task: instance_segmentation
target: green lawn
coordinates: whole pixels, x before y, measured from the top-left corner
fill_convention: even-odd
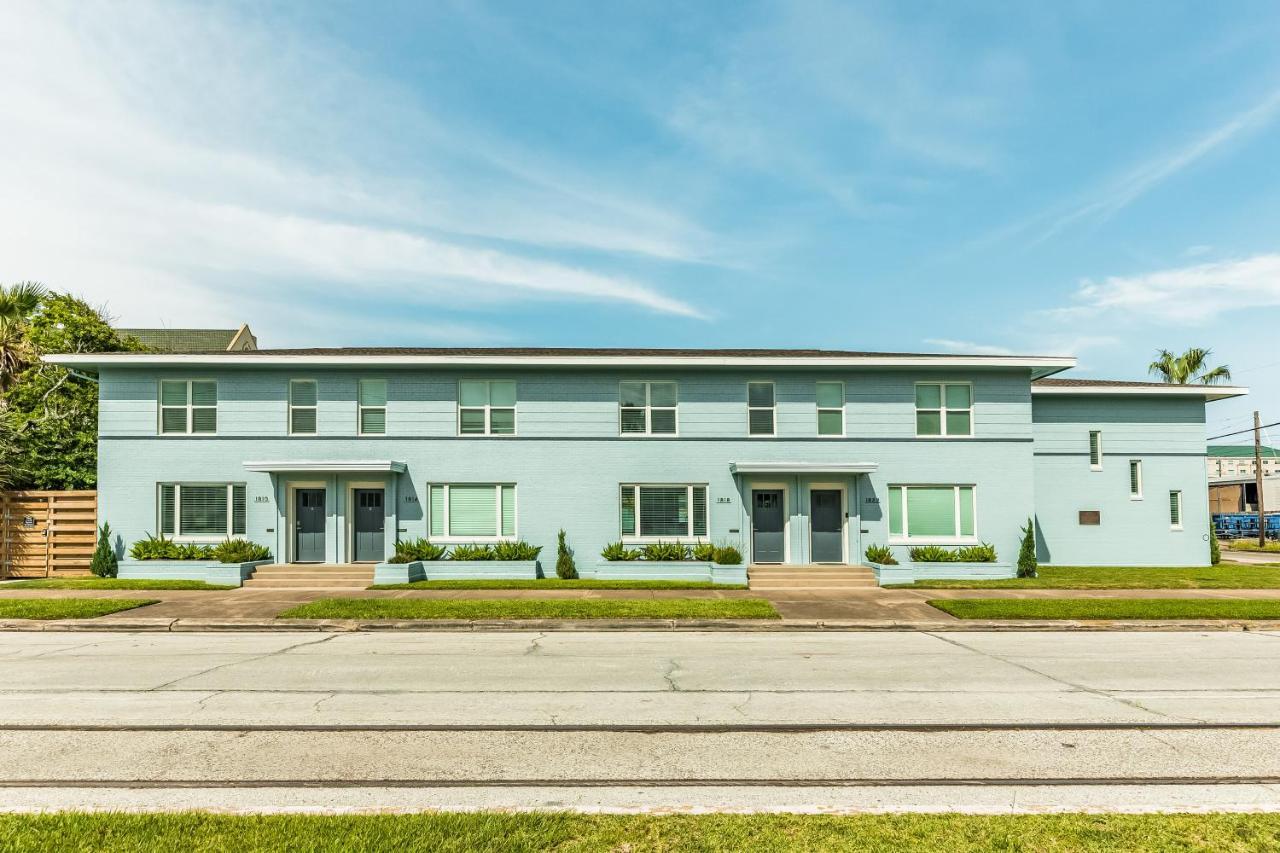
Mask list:
[[[300,605],[280,613],[278,618],[345,619],[598,619],[610,618],[631,619],[754,619],[779,618],[776,611],[766,600],[741,598],[721,599],[493,599],[455,600],[398,598],[386,599],[331,598]]]
[[[1246,619],[1269,620],[1280,619],[1280,598],[1268,600],[1223,599],[1120,599],[1043,598],[1039,599],[970,599],[928,600],[929,605],[962,619],[1070,619],[1077,620]]]
[[[1028,579],[964,580],[930,580],[909,584],[886,585],[895,588],[936,589],[945,588],[972,589],[1179,589],[1263,589],[1280,588],[1280,565],[1249,565],[1238,564],[1195,568],[1169,567],[1042,567],[1037,578]]]
[[[1280,542],[1268,541],[1264,547],[1260,547],[1255,539],[1241,539],[1228,542],[1219,542],[1224,550],[1231,550],[1257,552],[1265,551],[1269,553],[1274,552],[1280,552]]]
[[[565,580],[557,579],[483,579],[469,580],[460,579],[456,580],[430,580],[399,584],[374,585],[369,589],[411,589],[474,590],[497,589],[540,590],[575,589],[648,589],[667,590],[690,589],[746,589],[747,585],[729,585],[700,581],[649,580],[608,580],[586,579]]]
[[[0,816],[0,849],[56,852],[108,850],[123,853],[161,850],[221,852],[225,851],[330,850],[355,851],[411,850],[434,851],[625,851],[629,853],[727,851],[920,851],[924,853],[974,853],[994,850],[1063,853],[1070,851],[1208,851],[1232,853],[1280,848],[1280,814],[1133,815],[1093,814],[994,816],[939,814],[832,816],[808,815],[600,815],[482,812],[355,816],[164,814],[93,814],[67,813]]]
[[[41,579],[21,581],[0,585],[0,592],[16,589],[120,589],[143,590],[224,590],[237,588],[230,585],[216,585],[194,580],[162,580],[101,578],[56,579]]]
[[[157,603],[157,600],[141,599],[23,599],[0,599],[0,619],[34,619],[43,620],[66,619],[87,619]]]

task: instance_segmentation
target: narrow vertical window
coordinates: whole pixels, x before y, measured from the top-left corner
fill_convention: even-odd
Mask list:
[[[1170,523],[1171,529],[1178,530],[1182,530],[1182,492],[1179,490],[1173,490],[1169,492],[1170,510]]]
[[[375,435],[386,434],[387,395],[387,381],[382,379],[360,379],[358,385],[358,426],[360,435]]]
[[[748,395],[748,432],[750,436],[774,436],[776,431],[775,406],[776,402],[775,385],[771,382],[749,382],[747,387]]]
[[[289,386],[289,431],[291,435],[308,435],[317,433],[317,409],[318,401],[316,380],[291,380]]]
[[[1140,499],[1142,496],[1142,473],[1140,460],[1129,460],[1129,477],[1130,495],[1131,499]]]
[[[1091,469],[1097,471],[1102,470],[1102,446],[1101,431],[1094,430],[1089,432],[1089,461]]]
[[[972,402],[972,386],[968,383],[917,383],[915,387],[916,422],[917,436],[973,436]]]
[[[844,383],[835,381],[816,382],[816,394],[818,435],[830,437],[842,437],[845,431],[844,420],[845,406]]]

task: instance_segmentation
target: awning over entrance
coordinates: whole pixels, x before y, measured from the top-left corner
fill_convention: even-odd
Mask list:
[[[280,472],[351,473],[403,473],[406,469],[406,463],[392,460],[280,460],[278,461],[246,461],[243,466],[249,471],[275,473]]]
[[[878,469],[878,463],[868,462],[771,462],[740,462],[730,463],[731,474],[860,474],[872,473]]]

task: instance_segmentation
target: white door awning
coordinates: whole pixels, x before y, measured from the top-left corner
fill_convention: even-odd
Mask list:
[[[274,473],[281,472],[336,473],[403,473],[406,469],[406,463],[392,460],[280,460],[276,461],[247,461],[243,463],[245,468],[250,471]]]
[[[730,463],[731,474],[860,474],[872,473],[878,469],[878,463],[870,462],[771,462],[740,462]]]

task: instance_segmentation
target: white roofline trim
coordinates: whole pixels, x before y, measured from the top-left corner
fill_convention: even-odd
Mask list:
[[[1156,387],[1144,386],[1072,386],[1038,385],[1033,383],[1030,390],[1033,395],[1093,396],[1097,395],[1116,396],[1174,396],[1203,397],[1207,402],[1247,395],[1249,391],[1248,387],[1232,386],[1186,386],[1174,384]]]
[[[279,460],[277,461],[247,461],[242,464],[249,471],[274,473],[281,472],[354,473],[382,472],[387,473],[403,473],[406,469],[406,463],[391,460]]]
[[[857,463],[784,462],[744,462],[742,463],[730,463],[730,474],[787,474],[802,473],[825,474],[859,474],[872,473],[878,470],[878,463],[869,462]]]

